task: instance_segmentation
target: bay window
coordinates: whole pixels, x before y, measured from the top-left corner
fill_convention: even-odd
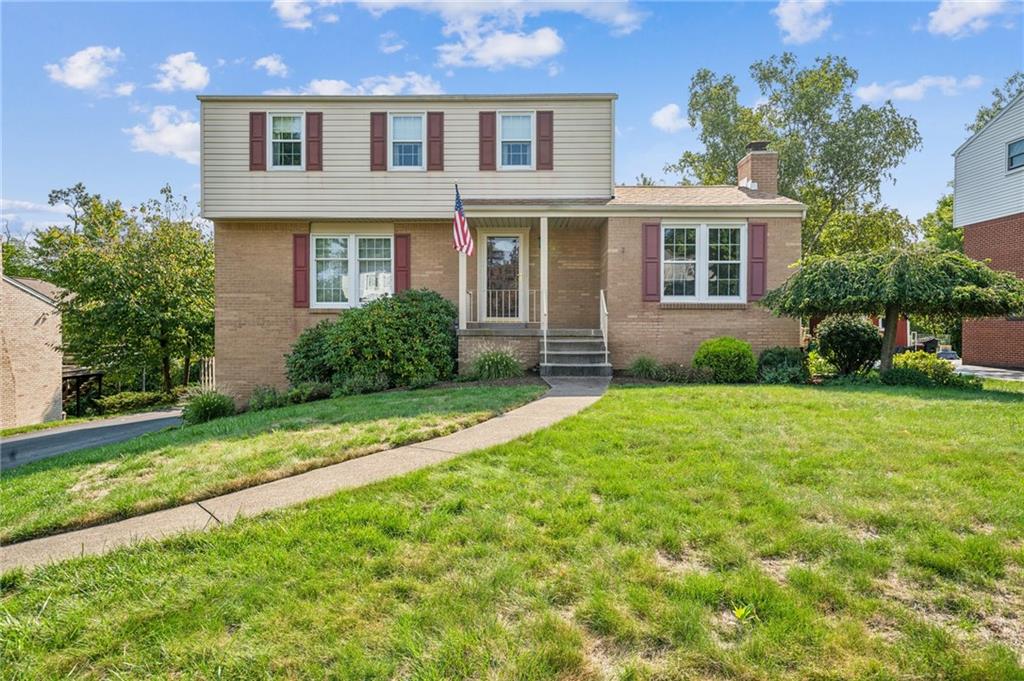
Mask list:
[[[357,306],[385,295],[392,294],[394,290],[393,267],[393,237],[389,235],[312,235],[311,244],[313,264],[311,271],[313,297],[311,307],[329,307],[340,308]]]
[[[746,224],[707,224],[663,223],[662,230],[661,298],[663,302],[746,302]]]

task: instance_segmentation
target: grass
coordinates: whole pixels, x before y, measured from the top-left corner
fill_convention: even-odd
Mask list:
[[[0,429],[0,437],[8,437],[20,434],[50,429],[65,426],[78,424],[111,417],[102,415],[94,415],[96,416],[74,417],[69,417],[62,420],[55,420]]]
[[[382,450],[443,435],[479,422],[535,398],[543,391],[539,385],[481,386],[385,393],[322,401],[239,415],[196,426],[170,429],[112,445],[88,449],[17,467],[4,473],[0,490],[0,542],[9,542],[132,516],[197,500]]]
[[[59,677],[337,678],[650,679],[1024,679],[1024,513],[1021,484],[1024,475],[1024,395],[1008,392],[962,392],[885,387],[687,386],[615,388],[592,408],[547,430],[430,469],[212,531],[6,576],[0,607],[0,663],[9,679]]]

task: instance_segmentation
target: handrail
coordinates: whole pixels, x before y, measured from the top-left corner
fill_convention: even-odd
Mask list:
[[[599,296],[600,304],[600,327],[605,348],[605,363],[609,363],[608,334],[608,311],[605,293],[606,292],[602,289]]]

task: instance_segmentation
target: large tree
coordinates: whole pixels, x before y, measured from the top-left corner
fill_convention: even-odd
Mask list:
[[[1024,71],[1018,70],[1009,76],[1001,87],[994,88],[992,92],[993,100],[991,104],[980,108],[977,113],[974,121],[966,126],[969,132],[976,133],[998,114],[1007,104],[1024,91]]]
[[[787,53],[754,63],[749,70],[762,98],[750,107],[739,103],[739,88],[732,74],[718,75],[707,69],[699,69],[691,80],[688,117],[705,149],[684,152],[676,162],[665,167],[667,171],[681,173],[683,183],[719,184],[736,182],[736,163],[744,156],[747,142],[764,139],[780,156],[779,193],[804,202],[809,208],[804,224],[803,245],[805,254],[821,254],[820,240],[830,227],[846,213],[861,215],[865,206],[878,203],[882,182],[892,178],[892,171],[921,141],[914,118],[901,115],[889,101],[878,107],[854,103],[853,89],[859,75],[843,57],[820,56],[811,67],[801,67],[793,54]]]
[[[935,209],[921,218],[918,223],[918,227],[922,234],[925,241],[940,250],[963,251],[963,230],[955,227],[953,221],[953,202],[954,198],[952,194],[945,194],[937,201]]]
[[[782,286],[768,293],[761,302],[778,314],[803,317],[818,317],[841,313],[875,315],[885,319],[881,363],[883,371],[891,368],[898,322],[902,316],[917,314],[946,319],[997,316],[1024,312],[1024,282],[1011,273],[992,270],[985,264],[954,251],[940,251],[924,244],[909,247],[828,257],[809,257],[802,262],[800,270]]]

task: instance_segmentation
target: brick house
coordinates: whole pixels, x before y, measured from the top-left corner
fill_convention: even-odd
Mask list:
[[[989,261],[991,268],[1013,272],[1024,279],[1024,92],[1012,101],[995,117],[954,152],[954,225],[964,229],[964,253],[972,258]],[[965,320],[963,326],[963,362],[967,364],[1009,368],[1024,368],[1024,318],[1007,317]]]
[[[756,144],[739,163],[737,186],[649,187],[614,185],[615,94],[480,96],[201,96],[201,178],[203,215],[214,223],[216,258],[216,378],[218,387],[244,401],[254,384],[284,384],[283,357],[303,328],[378,296],[412,288],[434,289],[459,306],[459,368],[464,370],[481,348],[504,347],[544,374],[607,374],[643,353],[664,361],[689,362],[701,340],[729,334],[750,341],[755,348],[799,344],[799,322],[775,316],[754,304],[766,290],[782,284],[799,258],[803,204],[778,195],[778,156]],[[454,184],[458,183],[477,250],[470,258],[452,250]]]
[[[0,427],[5,428],[32,424],[60,419],[62,414],[62,364],[60,318],[54,300],[57,290],[50,284],[41,280],[3,275],[0,299]]]

